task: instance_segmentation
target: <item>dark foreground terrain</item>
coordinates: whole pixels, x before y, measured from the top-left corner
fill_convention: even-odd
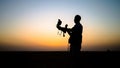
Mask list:
[[[103,52],[81,52],[79,58],[75,59],[73,59],[73,58],[69,52],[40,52],[32,51],[34,52],[26,51],[11,51],[13,52],[8,51],[10,52],[6,51],[8,52],[2,51],[4,52],[0,52],[0,66],[1,66],[0,68],[4,68],[8,67],[12,68],[13,67],[18,68],[18,67],[22,68],[26,67],[27,68],[31,67],[36,68],[36,67],[39,68],[94,68],[92,67],[97,68],[103,68],[107,67],[106,68],[110,67],[115,68],[120,68],[120,52],[109,52],[111,51]]]

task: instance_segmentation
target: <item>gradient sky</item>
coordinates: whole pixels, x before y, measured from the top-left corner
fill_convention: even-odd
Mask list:
[[[114,48],[115,47],[119,47],[120,42],[120,0],[0,0],[0,44],[7,44],[11,46],[12,48],[12,45],[19,46],[25,46],[29,48],[38,48],[38,50],[43,51],[64,51],[68,49],[68,40],[69,36],[67,33],[65,38],[59,35],[57,35],[58,29],[57,31],[56,24],[58,19],[61,19],[63,23],[62,26],[63,26],[66,24],[68,24],[69,29],[70,28],[74,26],[74,16],[77,14],[81,15],[82,18],[81,23],[83,26],[83,36],[82,49],[83,51],[87,51],[92,50],[92,51],[101,50],[101,51]]]

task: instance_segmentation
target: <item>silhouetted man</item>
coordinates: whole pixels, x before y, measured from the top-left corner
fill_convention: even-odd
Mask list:
[[[65,27],[61,27],[60,25],[62,24],[62,21],[59,19],[56,27],[60,30],[64,32],[62,33],[66,33],[67,32],[70,36],[69,40],[70,46],[70,52],[72,53],[76,53],[80,52],[82,40],[82,35],[83,27],[80,23],[81,17],[80,15],[76,15],[74,19],[74,22],[75,24],[73,28],[67,28],[68,25],[66,23]],[[63,36],[65,36],[64,34]]]

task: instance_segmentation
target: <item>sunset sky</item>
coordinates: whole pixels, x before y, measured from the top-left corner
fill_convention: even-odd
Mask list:
[[[58,31],[56,27],[56,26],[58,19],[61,19],[63,23],[62,24],[63,28],[65,24],[68,24],[69,29],[70,28],[74,26],[74,16],[78,14],[81,15],[81,23],[83,26],[83,34],[82,51],[103,51],[109,49],[114,50],[114,48],[119,47],[120,43],[120,0],[0,0],[0,46],[7,45],[10,47],[24,47],[30,49],[28,50],[49,51],[65,51],[67,50],[69,45],[68,42],[69,36],[70,35],[66,34],[66,37],[62,37],[62,35],[57,35]]]

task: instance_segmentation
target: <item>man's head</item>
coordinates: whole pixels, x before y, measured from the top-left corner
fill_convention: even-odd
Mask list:
[[[76,15],[74,19],[75,24],[76,23],[79,23],[80,19],[81,21],[81,16],[80,15]]]

